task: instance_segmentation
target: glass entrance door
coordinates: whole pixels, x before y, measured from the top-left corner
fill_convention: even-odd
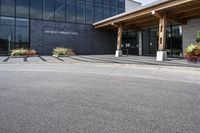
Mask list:
[[[150,36],[149,49],[149,54],[152,56],[156,56],[156,54],[158,47],[158,28],[154,28],[156,29],[150,29],[150,34],[149,38]]]
[[[127,54],[128,53],[130,55],[138,55],[139,53],[139,37],[138,32],[134,31],[127,31],[123,33],[122,44],[122,46],[123,54]]]
[[[168,57],[173,57],[178,58],[183,57],[182,48],[182,27],[180,26],[172,26],[168,27],[166,32],[167,40],[167,44],[166,48],[168,55]]]

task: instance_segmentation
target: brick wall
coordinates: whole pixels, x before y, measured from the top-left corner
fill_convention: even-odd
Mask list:
[[[112,31],[103,31],[94,29],[91,25],[76,24],[70,23],[53,22],[49,21],[33,20],[31,20],[31,27],[30,36],[31,48],[35,49],[36,50],[41,54],[46,55],[50,55],[52,51],[53,48],[58,47],[68,47],[74,49],[74,51],[78,54],[85,54],[83,55],[92,54],[114,54],[116,47],[116,43],[117,39],[116,32]],[[52,32],[59,32],[57,33],[48,33],[49,31]]]

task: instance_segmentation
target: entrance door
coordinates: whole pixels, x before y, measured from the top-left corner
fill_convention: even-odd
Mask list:
[[[127,54],[127,51],[129,55],[138,55],[139,53],[139,42],[138,38],[139,40],[138,32],[134,31],[127,31],[123,33],[122,46],[123,54]]]
[[[180,26],[171,26],[167,28],[166,37],[167,35],[167,43],[166,48],[168,56],[168,57],[172,57],[179,58],[183,56],[182,49],[182,27]]]
[[[149,55],[156,56],[156,54],[158,47],[158,28],[154,29],[150,29],[150,35],[149,50]]]

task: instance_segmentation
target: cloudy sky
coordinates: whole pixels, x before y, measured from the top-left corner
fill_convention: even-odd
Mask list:
[[[151,3],[156,1],[158,0],[134,0],[137,1],[143,4],[143,5]]]

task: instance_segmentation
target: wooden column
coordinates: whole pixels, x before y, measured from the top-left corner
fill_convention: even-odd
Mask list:
[[[122,37],[123,29],[123,25],[122,24],[118,27],[118,31],[117,44],[117,50],[121,50],[122,44]]]
[[[159,19],[159,43],[158,41],[159,47],[158,45],[159,49],[158,47],[159,51],[164,51],[166,46],[166,23],[167,23],[166,19],[166,15],[162,15]]]

